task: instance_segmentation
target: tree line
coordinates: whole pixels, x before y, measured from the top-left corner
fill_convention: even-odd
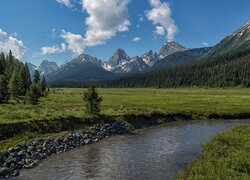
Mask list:
[[[46,94],[46,80],[44,76],[40,80],[40,75],[38,71],[36,70],[34,75],[33,82],[31,79],[29,69],[27,63],[24,64],[13,56],[11,50],[6,56],[4,53],[0,53],[0,104],[5,104],[10,102],[11,101],[15,101],[19,103],[21,99],[25,99],[24,100],[25,103],[33,104],[37,104],[40,97],[45,96]]]
[[[164,88],[191,87],[197,86],[198,87],[236,87],[234,86],[250,87],[250,49],[246,49],[242,50],[237,50],[233,51],[220,55],[207,56],[187,64],[182,65],[178,65],[161,70],[142,74],[137,74],[120,78],[113,80],[109,80],[97,82],[97,85],[100,87],[145,87]]]

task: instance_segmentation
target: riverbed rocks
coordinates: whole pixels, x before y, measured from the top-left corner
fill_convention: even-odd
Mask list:
[[[54,154],[59,154],[75,148],[81,146],[87,145],[92,143],[97,142],[105,138],[107,138],[113,135],[121,135],[129,132],[128,126],[126,124],[119,122],[116,122],[108,124],[98,124],[88,129],[84,130],[79,130],[64,137],[53,137],[45,139],[39,139],[30,141],[25,144],[19,144],[5,152],[0,152],[0,178],[7,178],[17,176],[19,175],[19,170],[24,169],[22,168],[28,169],[32,168],[38,165],[40,161]]]

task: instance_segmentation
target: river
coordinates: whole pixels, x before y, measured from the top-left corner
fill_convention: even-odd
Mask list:
[[[247,123],[247,120],[232,120],[228,121],[197,121],[175,122],[166,124],[161,126],[153,127],[137,131],[134,135],[115,136],[94,144],[78,148],[62,154],[53,156],[45,160],[33,169],[21,171],[21,175],[17,179],[51,180],[78,179],[109,180],[113,179],[122,180],[143,180],[174,179],[176,173],[187,165],[193,158],[199,154],[202,149],[202,144],[214,135],[231,127],[240,124]]]

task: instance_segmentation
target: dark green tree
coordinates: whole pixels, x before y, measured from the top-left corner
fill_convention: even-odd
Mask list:
[[[15,66],[16,68],[17,63],[19,63],[18,60],[16,64],[15,59],[13,55],[12,54],[11,50],[10,50],[8,55],[6,57],[6,63],[5,72],[5,76],[7,79],[8,82],[12,76],[12,75],[14,72]]]
[[[89,85],[88,89],[84,92],[83,99],[85,103],[85,113],[88,115],[99,115],[99,114],[101,110],[100,105],[103,99],[98,94],[97,89],[96,91],[96,86],[94,84],[90,84],[92,85]]]
[[[42,92],[45,93],[47,84],[46,81],[45,76],[42,76],[41,84],[42,88]]]
[[[34,83],[38,83],[40,80],[40,74],[38,70],[35,70],[34,75],[33,83],[34,81]]]
[[[29,104],[35,105],[38,104],[39,100],[39,97],[40,99],[42,93],[41,90],[41,84],[39,83],[32,83],[30,87],[30,89],[31,90],[27,91],[26,98],[26,102]]]
[[[22,65],[20,72],[21,76],[22,86],[22,95],[25,95],[27,91],[28,91],[31,84],[31,81],[29,69],[27,63],[24,65]]]
[[[4,53],[1,53],[0,56],[0,74],[4,74],[5,69],[6,65],[6,62]]]
[[[19,72],[19,68],[20,67],[16,66],[12,75],[10,79],[8,87],[9,89],[10,96],[15,100],[17,100],[17,98],[20,94],[21,96],[22,88],[21,82],[21,77]]]
[[[9,99],[8,90],[8,84],[6,79],[4,75],[0,75],[0,104],[5,104],[7,103]]]

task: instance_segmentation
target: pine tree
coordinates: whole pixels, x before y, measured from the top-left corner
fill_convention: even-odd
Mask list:
[[[41,84],[42,88],[42,92],[45,93],[47,84],[46,81],[45,77],[43,75],[42,77]]]
[[[35,70],[34,74],[34,78],[33,82],[36,83],[38,83],[40,80],[40,74],[38,70]]]
[[[11,49],[9,53],[6,57],[6,63],[5,72],[5,76],[7,80],[8,81],[9,81],[12,75],[16,65],[14,56],[12,54]]]
[[[4,53],[1,53],[0,56],[0,74],[4,74],[5,69],[6,65],[6,62]]]
[[[0,104],[4,104],[8,102],[9,98],[8,91],[8,84],[6,79],[4,75],[0,75]]]
[[[41,96],[41,84],[39,83],[32,83],[30,87],[30,89],[31,90],[27,91],[26,98],[27,103],[34,105],[38,104],[38,101]]]
[[[27,62],[24,66],[23,63],[20,71],[21,79],[21,84],[22,88],[21,95],[25,95],[30,86],[31,82],[29,70],[27,64]]]
[[[16,66],[12,75],[9,82],[9,92],[11,96],[14,100],[17,100],[17,98],[20,94],[21,95],[22,88],[21,85],[21,77],[19,72],[19,68],[20,67]]]
[[[84,92],[83,99],[85,103],[85,113],[88,115],[99,115],[100,111],[101,111],[100,104],[102,101],[103,100],[102,97],[99,96],[97,91],[95,85],[91,84],[88,88],[88,90]]]

